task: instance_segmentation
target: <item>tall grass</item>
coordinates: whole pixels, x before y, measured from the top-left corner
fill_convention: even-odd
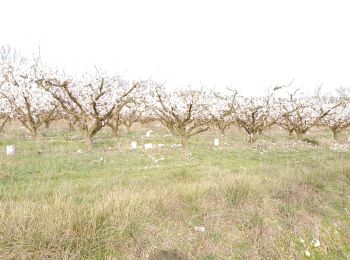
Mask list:
[[[321,137],[318,146],[298,142],[294,144],[281,133],[274,132],[262,137],[256,146],[246,145],[244,133],[236,132],[220,138],[221,148],[212,148],[212,139],[218,135],[213,131],[192,140],[189,149],[169,147],[177,141],[171,137],[164,137],[163,129],[154,129],[155,136],[150,140],[143,139],[144,129],[132,133],[139,144],[143,142],[164,143],[165,147],[154,149],[150,151],[130,151],[129,146],[132,137],[122,134],[116,142],[108,138],[108,132],[103,132],[98,136],[95,150],[91,153],[76,153],[84,144],[72,137],[76,134],[50,130],[38,143],[23,139],[16,135],[4,136],[2,140],[0,163],[0,255],[2,259],[242,259],[301,259],[305,257],[305,250],[309,251],[313,259],[345,259],[350,257],[350,154],[329,149],[328,132]],[[14,142],[18,153],[11,158],[4,155],[4,145]],[[320,247],[314,247],[314,238],[320,241]],[[205,227],[205,232],[194,230],[198,226]]]

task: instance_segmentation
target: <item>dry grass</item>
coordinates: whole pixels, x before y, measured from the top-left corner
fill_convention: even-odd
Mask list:
[[[75,153],[84,146],[77,138],[71,138],[79,134],[52,130],[45,132],[41,141],[37,143],[22,138],[18,134],[3,136],[2,145],[13,143],[17,146],[17,154],[13,157],[5,157],[2,150],[0,165],[0,254],[2,259],[243,259],[303,259],[307,249],[313,259],[345,259],[350,257],[350,152],[329,149],[334,145],[330,139],[330,133],[323,131],[310,135],[319,139],[320,146],[295,142],[282,132],[274,131],[261,138],[256,146],[247,145],[243,134],[236,130],[221,139],[222,147],[214,149],[211,142],[217,133],[211,132],[193,139],[189,149],[174,149],[169,146],[177,141],[172,137],[164,137],[163,129],[153,128],[155,134],[150,141],[154,143],[164,143],[165,147],[144,151],[140,150],[133,152],[128,149],[131,137],[124,134],[117,140],[109,140],[107,131],[98,136],[95,152],[91,153]],[[143,137],[144,129],[140,129],[133,134],[139,142],[151,142]],[[312,239],[319,239],[321,247],[313,247]],[[195,231],[195,226],[206,227],[204,232]],[[155,163],[153,158],[158,159],[165,158]]]

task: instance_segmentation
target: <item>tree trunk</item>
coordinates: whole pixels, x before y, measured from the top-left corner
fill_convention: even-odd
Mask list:
[[[1,122],[0,127],[0,133],[4,133],[4,128],[6,124],[6,123],[10,121],[10,118],[8,117],[6,118]]]
[[[71,132],[74,130],[74,124],[72,123],[68,123],[68,131]]]
[[[86,132],[82,134],[85,142],[86,147],[88,151],[92,151],[93,150],[93,146],[92,135],[88,133],[86,133]]]
[[[294,129],[288,129],[289,136],[293,136],[293,133]]]
[[[181,135],[181,144],[185,147],[189,146],[188,145],[188,141],[189,137],[187,135],[183,135],[182,137]]]
[[[334,129],[332,129],[333,135],[335,141],[339,141],[340,139],[340,135],[341,131]]]
[[[67,124],[68,130],[69,132],[73,131],[75,126],[76,122],[75,122],[72,120],[66,119],[68,120],[65,120]]]
[[[37,140],[38,138],[37,129],[35,128],[31,128],[30,130],[29,128],[30,135],[33,140]]]
[[[250,133],[249,136],[249,142],[251,143],[255,143],[256,141],[256,134],[252,133]]]
[[[220,130],[221,135],[224,136],[225,136],[225,130],[227,129],[223,128],[219,128]]]
[[[126,124],[127,132],[127,134],[131,134],[131,124]]]
[[[4,133],[4,127],[6,123],[7,122],[2,122],[0,125],[0,133]]]
[[[111,136],[112,138],[116,138],[118,135],[118,127],[116,127],[110,126],[111,130]]]
[[[305,133],[303,132],[298,132],[297,130],[296,135],[297,133],[297,138],[298,140],[302,140],[304,137]]]
[[[46,129],[49,129],[50,125],[50,121],[45,121],[44,124]]]

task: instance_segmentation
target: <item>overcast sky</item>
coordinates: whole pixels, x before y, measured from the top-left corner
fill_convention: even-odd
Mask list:
[[[82,1],[74,0],[2,0],[0,6],[0,44],[13,46],[26,54],[31,54],[41,46],[41,53],[45,60],[73,71],[82,71],[94,64],[107,70],[116,71],[130,78],[152,78],[166,82],[169,87],[203,84],[209,87],[223,88],[229,86],[241,89],[246,93],[254,94],[260,92],[267,87],[288,83],[295,78],[294,85],[312,89],[322,83],[326,90],[332,90],[341,86],[350,87],[350,1],[295,0],[291,1],[277,0],[206,1],[128,0],[123,1],[111,0]]]

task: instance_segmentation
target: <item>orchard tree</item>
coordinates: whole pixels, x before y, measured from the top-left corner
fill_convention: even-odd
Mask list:
[[[106,124],[111,128],[112,132],[112,137],[115,138],[118,136],[118,131],[120,126],[123,125],[126,127],[128,135],[129,134],[131,133],[131,126],[136,122],[141,120],[141,111],[137,110],[134,101],[129,101],[122,107],[117,107],[114,112],[112,117],[108,120]]]
[[[278,125],[288,130],[289,133],[295,132],[300,141],[308,131],[313,127],[321,124],[323,118],[324,118],[334,109],[340,106],[341,102],[333,104],[326,102],[324,98],[320,96],[310,96],[300,95],[298,89],[292,93],[287,94],[290,96],[281,104],[279,110],[282,114],[279,118]]]
[[[278,105],[281,98],[277,98],[277,93],[283,88],[289,87],[293,81],[292,81],[287,85],[281,85],[267,90],[265,95],[260,97],[250,97],[238,96],[236,91],[231,90],[231,94],[227,98],[229,105],[226,113],[231,115],[235,123],[239,128],[243,128],[249,136],[249,142],[252,143],[256,142],[257,136],[262,133],[265,129],[270,128],[277,123],[279,117],[285,113],[280,114],[278,110]]]
[[[12,113],[11,108],[6,99],[2,98],[0,94],[0,133],[3,133],[5,125],[10,121]],[[1,90],[1,86],[5,83],[5,79],[4,78],[0,78],[1,82],[0,80],[0,88]]]
[[[140,123],[143,124],[148,124],[157,122],[159,123],[158,115],[157,114],[153,108],[154,108],[154,101],[155,101],[154,97],[154,93],[151,94],[147,93],[143,96],[144,107],[142,112],[141,115]],[[145,91],[150,91],[148,90],[152,88],[152,84],[150,81],[148,84],[149,88]]]
[[[277,124],[284,129],[288,131],[288,132],[291,137],[296,130],[295,117],[293,113],[300,109],[305,105],[299,102],[295,102],[295,96],[298,90],[297,89],[294,93],[290,93],[288,94],[288,98],[285,98],[281,97],[278,101],[278,107],[277,111],[281,114],[277,117]]]
[[[210,121],[207,114],[208,108],[208,103],[205,97],[205,93],[202,89],[198,90],[184,89],[177,89],[172,91],[168,91],[162,86],[157,85],[154,89],[154,96],[153,109],[157,115],[160,122],[173,134],[180,137],[182,146],[187,146],[189,138],[195,135],[199,134],[208,130]]]
[[[32,139],[37,139],[39,127],[47,121],[53,116],[58,104],[51,96],[38,85],[37,80],[42,78],[41,63],[39,58],[30,60],[23,58],[14,51],[10,49],[1,49],[1,62],[0,66],[1,78],[2,83],[0,87],[0,97],[6,101],[12,112],[12,117],[17,118],[29,132]]]
[[[141,121],[142,115],[145,111],[146,105],[143,100],[135,100],[125,105],[123,109],[121,111],[121,123],[126,127],[128,135],[129,134],[131,133],[131,127],[134,123],[139,122]]]
[[[0,133],[4,133],[4,129],[6,124],[10,121],[11,117],[6,113],[0,112]]]
[[[263,97],[238,97],[234,110],[232,110],[232,115],[237,124],[245,130],[249,136],[249,142],[253,144],[256,140],[258,134],[262,133],[265,129],[270,127],[276,123],[276,119],[275,114],[273,94],[268,94]]]
[[[49,118],[48,116],[45,121],[44,119],[44,127],[47,129],[49,129],[52,122],[57,121],[62,118],[62,110],[61,112],[58,106]]]
[[[235,90],[226,89],[228,90],[224,93],[216,92],[211,93],[211,97],[210,112],[209,112],[212,124],[216,126],[219,129],[221,134],[225,136],[225,130],[235,123],[235,121],[232,117],[232,113],[235,111],[236,105],[236,99],[238,92]]]
[[[340,139],[340,134],[350,126],[350,106],[349,101],[341,98],[334,98],[331,97],[327,99],[329,99],[329,103],[333,103],[333,106],[335,106],[329,114],[325,116],[322,120],[322,124],[328,127],[329,127],[333,134],[334,140],[339,141]],[[340,105],[336,105],[339,104],[340,102]]]
[[[106,125],[110,127],[112,131],[111,133],[111,137],[114,138],[118,137],[118,131],[121,124],[121,108],[117,107],[116,107],[110,118],[106,121]]]
[[[62,115],[61,119],[63,119],[67,126],[68,130],[69,131],[73,131],[77,123],[77,118],[72,115],[69,113],[67,113],[63,111],[62,113],[61,111]]]
[[[76,121],[87,148],[89,150],[93,150],[93,136],[105,126],[107,121],[112,117],[115,110],[123,107],[128,101],[129,96],[138,88],[142,85],[139,81],[131,84],[117,76],[110,77],[97,71],[95,75],[84,75],[79,79],[61,79],[57,77],[49,78],[44,78],[39,81],[41,85],[60,105],[63,111],[73,117]]]
[[[6,100],[0,97],[0,133],[2,133],[4,132],[4,128],[5,126],[11,119],[12,112],[10,106],[6,101]],[[0,88],[3,83],[1,81],[0,83]]]
[[[146,103],[146,88],[147,84],[148,83],[144,82],[129,95],[125,99],[124,103],[117,105],[111,117],[106,123],[112,130],[112,137],[114,138],[118,136],[118,130],[120,125],[124,124],[127,128],[127,132],[130,133],[131,126],[136,122],[141,120],[142,113],[145,111]]]

